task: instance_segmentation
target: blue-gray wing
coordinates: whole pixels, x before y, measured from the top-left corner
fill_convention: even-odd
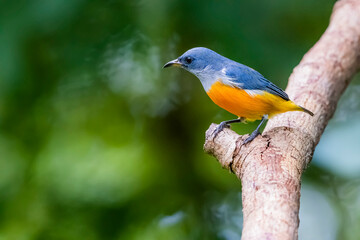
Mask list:
[[[281,97],[285,100],[289,100],[288,95],[280,88],[268,80],[258,72],[251,68],[239,63],[234,63],[236,64],[231,65],[226,68],[226,74],[231,80],[231,84],[235,86],[243,89],[252,90],[262,90]]]

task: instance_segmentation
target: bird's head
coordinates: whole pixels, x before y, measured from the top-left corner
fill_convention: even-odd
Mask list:
[[[222,56],[211,50],[203,47],[197,47],[191,49],[187,51],[182,55],[176,59],[169,62],[164,65],[164,68],[168,67],[173,66],[181,67],[190,72],[197,75],[205,70],[205,69],[210,70],[217,70],[221,69],[222,65]]]
[[[202,84],[205,90],[208,91],[215,82],[219,79],[225,81],[229,78],[226,74],[226,67],[234,63],[232,61],[209,49],[202,47],[196,47],[198,48],[193,48],[187,51],[182,55],[176,59],[165,64],[164,68],[172,66],[180,67],[188,71],[198,77]]]

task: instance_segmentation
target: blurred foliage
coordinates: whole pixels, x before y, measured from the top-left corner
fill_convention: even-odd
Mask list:
[[[255,68],[275,83],[284,88],[291,72],[306,52],[319,38],[327,26],[334,1],[284,1],[252,1],[128,0],[16,1],[1,1],[0,16],[0,151],[0,239],[240,239],[242,225],[240,182],[225,170],[212,158],[203,153],[204,132],[211,122],[217,122],[234,117],[210,102],[197,79],[180,69],[162,70],[163,64],[195,46],[206,46],[226,56]],[[357,225],[360,221],[358,178],[360,170],[347,177],[316,162],[322,157],[319,153],[305,175],[305,184],[313,186],[306,196],[321,194],[314,206],[328,202],[331,222],[336,229],[330,232],[312,225],[305,229],[300,228],[300,236],[315,236],[315,230],[319,235],[315,239],[358,239],[360,235]],[[255,124],[233,126],[238,133],[249,133]],[[349,117],[345,117],[333,127],[344,126]],[[312,210],[304,218],[317,219]],[[360,109],[357,105],[348,111],[353,114]],[[359,138],[351,141],[359,144]]]

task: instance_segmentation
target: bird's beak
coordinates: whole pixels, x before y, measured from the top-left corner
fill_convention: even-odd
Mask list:
[[[182,66],[182,65],[178,59],[174,59],[176,60],[173,60],[167,63],[162,67],[165,68],[172,66],[178,66],[176,67]]]

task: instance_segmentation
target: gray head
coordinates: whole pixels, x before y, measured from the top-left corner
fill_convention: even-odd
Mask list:
[[[187,51],[182,55],[176,59],[169,62],[164,65],[164,68],[174,66],[180,67],[190,72],[199,78],[203,85],[206,91],[207,91],[214,81],[219,77],[219,73],[222,73],[222,69],[227,65],[230,60],[211,50],[203,47],[196,47],[198,48],[193,48]]]
[[[182,55],[176,59],[165,64],[164,68],[172,66],[179,66],[192,73],[195,74],[202,71],[207,67],[216,68],[217,70],[221,69],[223,62],[226,58],[211,50],[203,47],[197,47],[191,49],[187,51]]]

